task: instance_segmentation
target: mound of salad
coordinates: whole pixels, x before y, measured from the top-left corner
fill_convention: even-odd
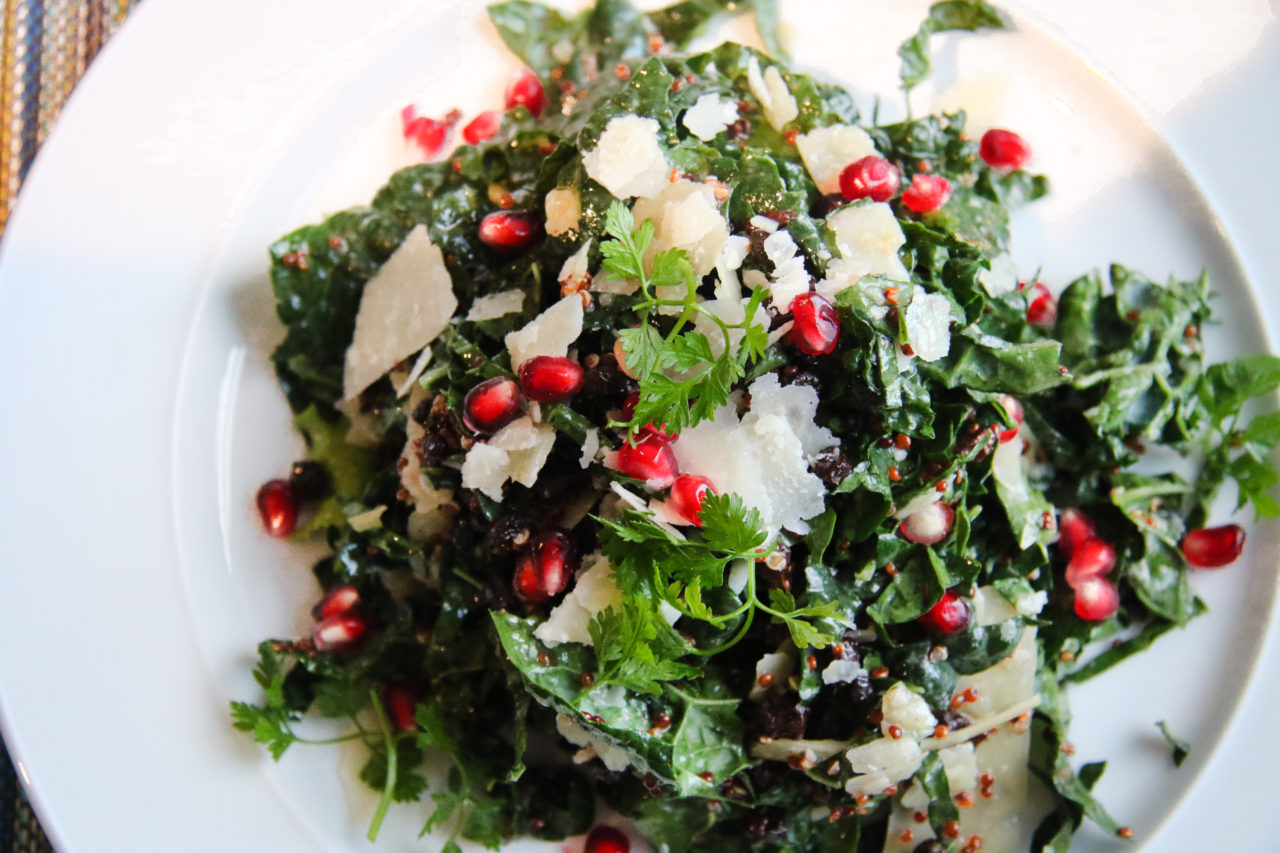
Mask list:
[[[507,91],[507,111],[473,117],[455,151],[396,173],[370,203],[290,233],[271,247],[271,280],[287,334],[272,358],[308,452],[287,477],[265,483],[256,499],[269,534],[326,539],[310,635],[262,642],[256,674],[264,698],[232,704],[234,723],[280,757],[297,742],[303,716],[343,719],[368,756],[359,777],[381,794],[369,838],[394,802],[424,801],[424,833],[496,847],[517,836],[558,839],[587,832],[593,853],[624,850],[637,836],[665,851],[1007,851],[1033,836],[1032,849],[1064,850],[1085,817],[1118,836],[1131,837],[1090,793],[1104,766],[1072,767],[1064,686],[1107,670],[1204,611],[1189,575],[1233,562],[1245,544],[1238,524],[1209,525],[1209,507],[1227,479],[1260,516],[1277,515],[1269,453],[1280,440],[1280,414],[1241,417],[1246,402],[1280,385],[1280,359],[1262,355],[1205,367],[1200,331],[1210,319],[1207,278],[1159,283],[1120,265],[1056,288],[1020,279],[1008,253],[1010,210],[1047,192],[1022,136],[999,128],[969,139],[963,113],[868,125],[845,90],[789,69],[776,45],[774,4],[749,3],[772,56],[731,42],[694,55],[683,48],[728,2],[689,0],[649,14],[610,0],[574,17],[522,0],[491,6],[495,27],[529,68]],[[939,2],[900,52],[904,90],[929,74],[929,36],[943,30],[1004,26],[1001,13],[980,0]],[[433,155],[458,120],[404,111],[404,135]],[[1027,807],[1033,783],[1050,792],[1048,812]],[[441,786],[426,782],[431,761],[449,766]],[[1194,460],[1192,478],[1160,466]],[[1178,758],[1187,747],[1163,727]]]

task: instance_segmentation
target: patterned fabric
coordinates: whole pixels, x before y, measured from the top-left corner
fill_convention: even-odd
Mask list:
[[[138,0],[0,0],[0,137],[0,233],[4,229],[15,198],[41,143],[46,137],[68,96],[106,40],[112,35]],[[0,743],[0,853],[51,853],[52,849],[22,791],[6,750]]]
[[[4,227],[14,200],[37,151],[69,95],[85,69],[137,0],[2,0],[3,19],[0,23],[0,202],[0,232]]]

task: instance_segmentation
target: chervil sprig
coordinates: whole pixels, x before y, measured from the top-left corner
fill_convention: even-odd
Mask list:
[[[642,324],[619,332],[628,369],[640,378],[639,400],[630,423],[631,432],[648,423],[664,423],[675,432],[709,417],[727,401],[735,383],[745,375],[746,365],[762,356],[767,343],[767,329],[753,321],[758,309],[768,295],[767,289],[755,288],[746,304],[742,321],[733,324],[703,307],[697,296],[697,280],[685,251],[671,248],[657,253],[647,265],[644,258],[653,240],[654,224],[646,219],[637,226],[630,210],[622,202],[614,201],[606,215],[605,230],[611,239],[602,242],[603,272],[608,278],[637,281],[640,287],[637,308]],[[709,319],[719,330],[722,341],[718,355],[706,334],[685,328],[699,315]],[[681,309],[669,331],[663,336],[649,318],[662,307]],[[682,287],[681,298],[669,298],[666,294]]]

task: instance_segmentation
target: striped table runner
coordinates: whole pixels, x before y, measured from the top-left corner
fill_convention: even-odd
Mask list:
[[[138,0],[0,0],[3,18],[0,22],[0,230],[2,234],[22,183],[42,142],[46,138],[69,94],[106,40],[112,35]],[[0,743],[0,853],[49,853],[52,849],[23,794],[6,751]]]
[[[3,16],[0,31],[0,232],[4,228],[15,198],[35,156],[70,93],[102,45],[118,27],[137,0],[0,0]]]

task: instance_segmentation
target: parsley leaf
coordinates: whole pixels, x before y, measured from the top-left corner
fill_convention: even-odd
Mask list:
[[[650,606],[643,606],[634,596],[624,599],[620,608],[611,606],[591,620],[587,627],[600,665],[596,683],[613,683],[635,691],[656,696],[662,693],[660,682],[699,677],[701,671],[696,667],[680,663],[675,659],[689,652],[691,647],[663,618],[661,612]]]
[[[639,399],[629,426],[632,434],[647,423],[662,423],[675,432],[708,418],[727,401],[734,385],[746,375],[747,364],[762,357],[768,341],[767,329],[753,320],[768,291],[757,287],[746,304],[741,322],[731,323],[703,308],[697,297],[697,282],[686,252],[669,248],[646,260],[655,228],[649,219],[636,225],[632,212],[621,201],[614,201],[605,215],[605,232],[611,239],[601,241],[602,271],[607,278],[638,281],[641,294],[636,309],[643,320],[639,326],[618,332],[628,369],[640,378]],[[674,327],[664,337],[651,321],[659,308],[680,308]],[[720,331],[718,348],[704,332],[684,328],[700,313]],[[669,294],[683,291],[683,297],[670,299]]]

